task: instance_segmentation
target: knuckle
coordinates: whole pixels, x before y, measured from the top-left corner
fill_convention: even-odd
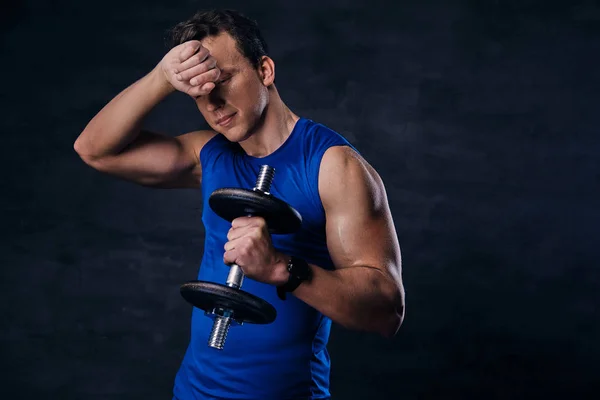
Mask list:
[[[207,72],[207,78],[214,81],[218,79],[220,75],[220,71],[217,69],[211,69],[211,70]]]
[[[195,68],[195,73],[198,75],[200,75],[208,71],[209,70],[208,66],[204,63],[200,64]]]
[[[208,50],[207,50],[203,47],[201,47],[199,51],[196,54],[198,58],[201,62],[204,61],[209,57]]]
[[[207,70],[209,70],[217,68],[217,63],[215,59],[211,57],[211,58],[208,59],[204,61],[204,63],[206,66]]]
[[[253,237],[249,236],[244,237],[243,248],[245,250],[247,250],[252,247],[254,242]]]

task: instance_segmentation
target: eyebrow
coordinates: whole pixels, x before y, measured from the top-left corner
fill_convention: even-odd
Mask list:
[[[238,69],[234,67],[222,67],[220,69],[223,74],[232,74],[238,71]]]

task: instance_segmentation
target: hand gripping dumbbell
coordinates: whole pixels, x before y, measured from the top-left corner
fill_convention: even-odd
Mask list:
[[[276,318],[276,310],[271,304],[256,296],[241,290],[244,274],[238,265],[232,263],[225,285],[216,283],[196,280],[187,282],[181,286],[180,291],[183,298],[194,306],[204,310],[206,315],[214,320],[213,327],[207,344],[211,347],[222,351],[231,324],[243,325],[243,323],[268,324],[273,322]],[[269,193],[275,170],[267,165],[262,165],[255,187],[251,190],[239,188],[224,188],[215,190],[209,198],[209,205],[216,214],[230,222],[239,217],[248,216],[259,216],[265,219],[270,234],[288,234],[297,231],[300,227],[302,220],[300,214],[288,204]]]

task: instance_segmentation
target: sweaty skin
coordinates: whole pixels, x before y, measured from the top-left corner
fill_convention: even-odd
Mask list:
[[[404,318],[404,291],[401,274],[401,258],[399,246],[383,183],[374,169],[353,150],[347,147],[332,147],[326,151],[322,161],[319,176],[319,191],[326,214],[326,229],[328,250],[336,267],[334,271],[329,271],[310,264],[313,274],[312,282],[303,282],[292,294],[348,329],[377,332],[386,337],[393,337],[397,332]],[[247,277],[278,286],[288,280],[286,265],[290,257],[277,251],[273,248],[264,220],[259,217],[244,217],[234,220],[225,245],[224,263],[238,263]]]
[[[75,149],[85,163],[101,172],[145,186],[160,188],[198,188],[203,177],[199,157],[202,148],[215,134],[222,134],[230,141],[239,143],[246,153],[255,157],[262,157],[273,152],[287,139],[299,117],[290,110],[281,99],[275,86],[275,65],[271,58],[264,56],[257,69],[239,52],[233,39],[227,34],[220,34],[200,41],[190,41],[172,48],[151,72],[118,94],[91,120],[74,144]],[[402,324],[405,309],[400,250],[383,183],[374,169],[352,149],[345,147],[334,147],[327,150],[322,160],[319,175],[319,190],[326,216],[327,245],[336,269],[330,272],[312,264],[313,280],[301,284],[292,294],[347,328],[378,333],[386,337],[394,336]],[[224,262],[236,262],[249,278],[276,285],[286,282],[288,276],[285,266],[289,257],[273,248],[263,219],[243,217],[233,221],[224,253]],[[141,129],[143,119],[158,104],[176,90],[190,95],[212,130],[195,131],[174,137]]]

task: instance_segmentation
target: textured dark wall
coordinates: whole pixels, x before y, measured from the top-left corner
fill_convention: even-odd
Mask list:
[[[7,399],[170,399],[174,375],[189,339],[190,306],[178,295],[179,284],[196,277],[203,247],[199,191],[150,190],[105,176],[84,165],[72,149],[74,140],[97,111],[116,94],[155,66],[164,55],[163,31],[199,8],[224,7],[240,9],[258,20],[271,47],[281,96],[296,113],[327,125],[345,135],[378,170],[385,181],[402,248],[407,299],[407,320],[396,338],[391,341],[334,327],[329,347],[332,355],[332,391],[337,399],[458,399],[581,398],[596,385],[600,356],[599,335],[600,113],[600,26],[600,9],[594,1],[402,1],[391,5],[378,1],[222,2],[132,1],[75,2],[5,2],[1,14],[0,160],[2,164],[0,300],[0,397]],[[193,102],[183,94],[174,94],[155,109],[145,126],[175,135],[205,125]]]

